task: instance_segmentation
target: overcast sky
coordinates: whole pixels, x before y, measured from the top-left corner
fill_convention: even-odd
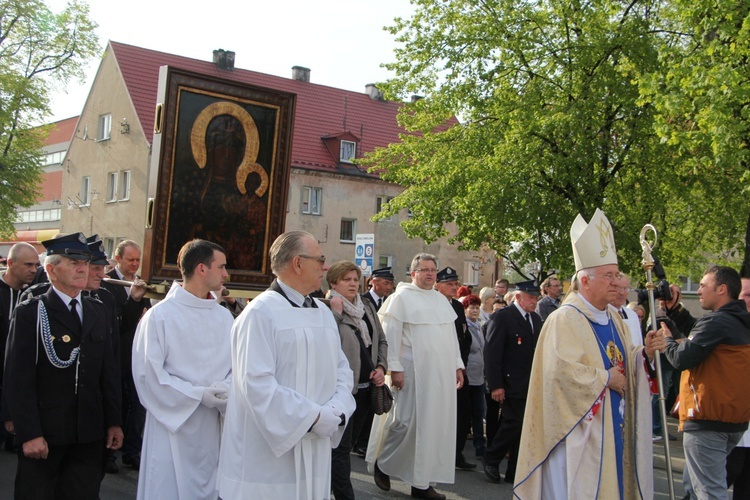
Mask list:
[[[386,80],[391,75],[379,65],[393,60],[394,37],[382,29],[393,24],[394,17],[408,17],[413,10],[408,0],[329,0],[322,2],[316,0],[222,1],[129,0],[125,1],[89,0],[91,18],[100,26],[97,31],[103,51],[109,40],[204,60],[211,60],[213,49],[233,50],[236,54],[235,67],[286,77],[291,77],[291,67],[297,65],[311,68],[311,82],[364,93],[365,84]],[[89,64],[85,83],[72,82],[66,91],[53,96],[51,122],[80,114],[99,65],[99,58]],[[59,12],[65,4],[65,0],[46,0],[53,12]]]

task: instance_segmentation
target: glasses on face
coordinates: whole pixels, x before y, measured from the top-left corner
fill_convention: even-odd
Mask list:
[[[617,273],[610,272],[602,275],[594,275],[590,277],[592,278],[596,278],[603,279],[607,280],[611,282],[616,280],[619,279],[620,275],[621,274]]]
[[[428,274],[433,274],[437,273],[437,269],[435,268],[419,268],[414,271],[416,272]]]
[[[301,254],[298,257],[317,261],[321,264],[325,264],[327,258],[323,255],[317,256],[313,256]]]
[[[630,287],[626,287],[618,286],[617,288],[618,292],[630,293]]]

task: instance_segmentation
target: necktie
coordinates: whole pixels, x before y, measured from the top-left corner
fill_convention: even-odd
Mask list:
[[[382,305],[383,301],[383,299],[382,297],[378,299],[377,306],[378,311]]]
[[[312,307],[312,300],[309,296],[305,296],[304,301],[302,307],[304,308],[308,308]]]
[[[532,321],[529,313],[526,313],[526,319],[530,326],[532,332],[532,334],[534,330],[533,327],[533,323]]]
[[[72,314],[75,319],[76,323],[80,328],[81,324],[81,319],[78,313],[77,308],[78,301],[76,299],[72,299],[69,304],[70,306],[70,310]]]
[[[619,311],[621,316],[623,319],[627,319],[627,316],[624,310],[625,309],[622,309]]]

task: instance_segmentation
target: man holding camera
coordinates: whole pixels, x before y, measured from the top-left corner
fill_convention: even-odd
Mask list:
[[[685,491],[693,498],[726,498],[726,457],[738,443],[750,420],[750,394],[742,384],[726,382],[750,379],[750,315],[744,302],[739,299],[742,284],[738,273],[729,267],[713,266],[703,275],[698,292],[702,308],[711,312],[696,321],[690,332],[689,338],[679,344],[668,335],[665,355],[676,369],[681,370],[679,415],[680,427],[684,432],[683,442],[686,460],[686,473],[682,475]]]

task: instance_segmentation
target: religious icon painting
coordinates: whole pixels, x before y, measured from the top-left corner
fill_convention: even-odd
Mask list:
[[[236,74],[229,72],[227,81],[163,66],[161,70],[154,136],[154,149],[148,194],[154,201],[149,216],[145,255],[150,258],[144,273],[151,281],[180,278],[177,262],[178,252],[184,243],[194,238],[206,239],[222,246],[227,252],[228,287],[256,290],[265,289],[272,279],[268,257],[269,244],[284,230],[285,207],[289,178],[290,150],[295,98],[293,94],[256,87],[242,81],[229,80]]]

